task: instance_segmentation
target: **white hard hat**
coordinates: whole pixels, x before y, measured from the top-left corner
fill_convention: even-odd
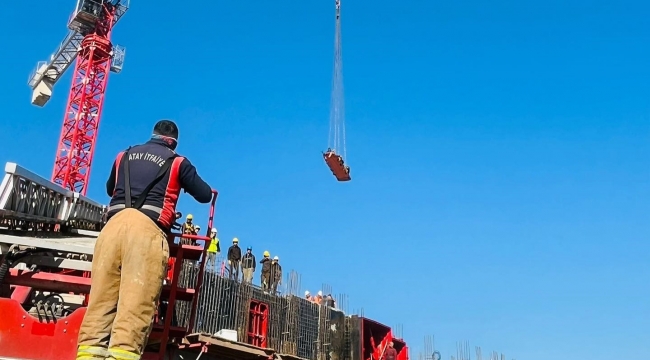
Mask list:
[[[310,293],[307,289],[305,292],[305,296],[310,295]]]
[[[323,295],[322,291],[318,291],[318,296],[322,296]]]
[[[217,231],[217,229],[216,228],[212,228],[211,231],[211,232],[216,233]]]
[[[200,229],[200,225],[196,225],[195,227],[197,230]]]
[[[276,256],[275,255],[274,260],[278,261],[276,260],[279,260],[279,258],[280,257]]]

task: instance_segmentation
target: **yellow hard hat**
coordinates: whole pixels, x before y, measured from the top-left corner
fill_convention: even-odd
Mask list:
[[[232,242],[233,240],[233,243],[238,243],[239,242],[238,238],[234,237],[236,238],[233,238]]]
[[[192,220],[193,219],[193,215],[192,214],[188,214],[186,218],[188,220]]]
[[[263,255],[265,256],[263,257],[270,257],[270,255],[269,251],[264,251]]]

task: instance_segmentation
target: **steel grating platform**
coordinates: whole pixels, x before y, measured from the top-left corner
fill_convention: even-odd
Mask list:
[[[0,186],[0,227],[7,226],[14,229],[25,230],[38,230],[51,229],[53,225],[63,226],[70,229],[99,230],[107,207],[80,194],[63,188],[14,163],[8,162],[5,167],[5,173]]]

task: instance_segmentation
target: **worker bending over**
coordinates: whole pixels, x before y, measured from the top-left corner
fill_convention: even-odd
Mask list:
[[[335,301],[331,294],[328,294],[325,298],[325,302],[328,307],[332,308],[336,308]]]
[[[107,194],[111,197],[107,223],[100,233],[95,244],[91,273],[92,281],[87,310],[79,332],[77,359],[140,359],[150,331],[154,314],[161,290],[169,255],[168,236],[175,219],[175,207],[182,188],[200,203],[210,203],[212,196],[211,187],[201,179],[191,162],[174,151],[177,145],[178,131],[176,124],[168,120],[162,120],[155,125],[151,139],[144,144],[134,146],[118,154],[106,185]]]

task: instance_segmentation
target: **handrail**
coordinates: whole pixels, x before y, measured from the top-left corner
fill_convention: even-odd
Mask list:
[[[5,166],[5,174],[0,187],[0,213],[14,218],[53,223],[64,224],[74,228],[97,228],[107,207],[80,194],[64,188],[12,162],[8,162]]]

